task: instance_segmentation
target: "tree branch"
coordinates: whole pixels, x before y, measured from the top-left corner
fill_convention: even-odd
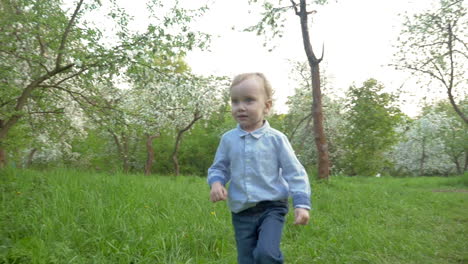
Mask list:
[[[443,41],[439,41],[441,42],[437,42],[428,44],[417,45],[416,43],[414,46],[420,48],[422,48],[429,47],[437,45],[443,45],[446,43]]]
[[[462,52],[458,50],[455,50],[454,48],[453,52],[454,54],[457,53],[468,59],[468,55],[463,52]]]
[[[41,57],[45,57],[45,46],[40,35],[41,34],[36,34],[36,38],[39,44],[39,48],[40,54]],[[39,30],[39,26],[37,26],[38,32]]]
[[[312,118],[312,113],[309,114],[299,121],[295,128],[294,129],[290,137],[290,138],[292,142],[292,138],[296,135],[295,134],[302,123],[308,119],[310,120],[311,116]]]
[[[436,63],[432,62],[433,67],[435,68],[440,76],[439,80],[442,82],[447,89],[449,88],[448,84],[447,84],[443,74],[441,70],[437,65]],[[434,75],[435,77],[435,74]]]
[[[62,58],[64,53],[64,51],[68,36],[74,23],[82,4],[84,0],[80,0],[77,5],[75,10],[69,21],[65,30],[62,36],[61,42],[58,51],[56,62],[56,68],[59,68],[62,62]]]
[[[453,40],[452,36],[453,36],[452,28],[450,24],[449,23],[447,28],[448,32],[448,43],[450,64],[450,68],[449,85],[447,88],[447,92],[449,97],[450,102],[452,105],[454,109],[460,117],[464,120],[465,124],[468,124],[468,120],[467,118],[458,106],[454,100],[452,92],[454,80],[454,70],[453,49]]]
[[[31,111],[27,113],[31,114],[62,114],[64,113],[64,109],[63,108],[53,111]]]
[[[448,89],[451,97],[451,92],[453,87],[454,71],[453,49],[453,37],[452,28],[450,24],[450,22],[447,27],[448,33],[448,41],[447,43],[449,51],[450,67],[449,85]]]
[[[12,103],[14,103],[15,100],[14,99],[7,101],[2,103],[1,105],[0,103],[0,108]]]
[[[313,51],[312,45],[311,44],[308,26],[308,16],[306,8],[306,2],[305,0],[301,0],[300,3],[299,17],[300,17],[301,30],[303,39],[303,43],[306,55],[308,59],[310,66],[312,67],[311,63],[314,64],[318,65],[317,59]]]
[[[318,63],[319,63],[323,60],[324,54],[324,43],[322,43],[322,53],[320,58],[318,59]]]
[[[18,98],[17,103],[14,109],[15,112],[20,112],[23,108],[30,97],[33,90],[37,88],[41,83],[50,78],[58,74],[71,68],[75,64],[69,64],[69,65],[62,67],[57,68],[52,71],[45,74],[41,76],[33,81],[28,85],[26,87]],[[0,129],[0,139],[5,138],[8,132],[13,125],[17,123],[19,119],[24,115],[22,114],[15,114],[9,118]]]
[[[299,11],[297,7],[298,6],[297,3],[296,4],[294,0],[290,0],[293,6],[292,7],[294,8],[295,14],[299,16],[300,15]]]
[[[58,85],[42,85],[39,87],[55,88],[55,89],[63,91],[69,94],[76,102],[80,102],[79,98],[75,96],[77,95],[82,98],[89,104],[93,106],[104,108],[108,108],[107,107],[103,107],[99,105],[95,102],[91,100],[86,96],[83,94],[79,92],[70,90],[66,88],[62,87]]]
[[[439,77],[437,76],[432,72],[427,70],[423,70],[410,65],[403,65],[402,67],[413,71],[416,72],[418,72],[430,75],[431,76],[442,82],[444,81]]]
[[[59,85],[68,80],[75,77],[88,70],[92,67],[97,66],[94,64],[92,65],[91,65],[87,67],[83,68],[79,71],[61,80],[55,84],[53,85]]]
[[[455,35],[453,35],[454,40],[456,40],[460,42],[465,48],[467,50],[468,50],[468,46],[467,43],[466,43],[460,39]]]

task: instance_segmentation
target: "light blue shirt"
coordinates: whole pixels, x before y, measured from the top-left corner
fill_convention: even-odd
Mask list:
[[[266,120],[262,127],[250,133],[241,129],[239,125],[234,129],[227,132],[222,136],[213,164],[209,169],[207,181],[210,186],[215,182],[221,182],[224,186],[229,183],[228,194],[228,204],[232,212],[236,213],[254,206],[259,202],[285,200],[292,195],[294,208],[311,208],[310,196],[311,192],[308,177],[304,168],[298,160],[286,136],[281,132],[270,127]]]

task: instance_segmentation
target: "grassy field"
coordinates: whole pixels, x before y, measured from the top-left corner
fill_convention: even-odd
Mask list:
[[[193,263],[235,263],[236,253],[229,211],[224,203],[211,204],[208,200],[208,188],[204,178],[190,177],[97,174],[67,170],[57,170],[45,172],[17,170],[0,171],[1,206],[0,211],[0,263]],[[436,178],[354,178],[335,177],[328,183],[313,183],[313,203],[314,209],[311,213],[311,224],[305,227],[292,226],[292,214],[288,215],[282,246],[287,263],[468,263],[468,178],[464,177]]]

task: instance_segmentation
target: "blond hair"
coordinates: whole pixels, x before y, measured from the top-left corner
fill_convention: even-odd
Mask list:
[[[230,90],[235,86],[246,80],[250,78],[257,78],[261,80],[262,81],[266,97],[266,100],[272,100],[273,89],[270,83],[267,79],[263,73],[255,72],[253,73],[243,73],[238,75],[234,77],[230,86]]]

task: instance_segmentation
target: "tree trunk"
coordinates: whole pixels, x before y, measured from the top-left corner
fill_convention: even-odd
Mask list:
[[[297,10],[296,4],[292,1],[297,14],[300,18],[301,28],[304,48],[306,53],[311,72],[313,101],[312,110],[314,125],[314,138],[318,155],[318,177],[321,179],[328,179],[330,172],[330,163],[328,151],[328,147],[324,130],[323,121],[322,99],[320,83],[319,63],[323,60],[323,48],[322,51],[322,56],[319,60],[314,54],[310,40],[308,28],[308,23],[307,19],[309,14],[306,9],[306,0],[300,0],[300,10]]]
[[[419,175],[422,176],[423,176],[424,171],[424,167],[426,155],[425,149],[426,145],[425,146],[426,138],[427,137],[423,137],[422,144],[422,154],[420,162]]]
[[[178,160],[178,153],[183,134],[183,133],[187,131],[194,125],[196,121],[202,118],[202,114],[201,116],[198,112],[196,112],[192,121],[184,128],[178,131],[176,140],[173,153],[172,152],[172,156],[174,167],[175,175],[178,176],[180,175],[180,168]]]
[[[124,171],[125,173],[129,172],[130,167],[129,156],[129,147],[128,138],[122,131],[121,137],[122,137],[123,155],[123,165]]]
[[[124,172],[128,172],[129,167],[128,156],[128,146],[125,142],[125,139],[122,139],[123,142],[122,143],[120,139],[119,141],[119,137],[113,132],[109,130],[108,130],[111,134],[113,137],[114,141],[116,144],[119,154],[119,155],[121,158]]]
[[[172,152],[172,157],[174,168],[174,172],[176,176],[179,176],[180,174],[180,168],[178,160],[178,153],[180,145],[180,142],[182,138],[182,133],[184,132],[179,131],[177,137],[173,153]]]
[[[7,160],[6,159],[6,151],[3,146],[2,142],[4,141],[1,137],[0,139],[0,169],[6,167]],[[3,128],[4,121],[0,119],[0,130],[4,129]]]
[[[465,151],[465,159],[463,172],[466,172],[468,169],[468,151]]]
[[[453,42],[454,38],[451,24],[449,23],[447,27],[448,32],[448,39],[447,43],[449,51],[450,67],[449,85],[446,85],[449,99],[450,102],[455,111],[465,123],[466,124],[468,124],[468,119],[461,110],[456,103],[453,97],[452,90],[453,90],[454,78],[454,68],[455,70],[453,55],[454,54],[453,47]]]
[[[37,148],[33,148],[28,155],[28,157],[26,163],[26,168],[27,168],[31,167],[33,158],[35,153],[37,152]]]
[[[330,171],[330,165],[327,142],[323,124],[324,120],[322,106],[320,83],[319,64],[312,68],[313,90],[313,100],[312,111],[314,118],[314,136],[316,145],[318,152],[318,172],[319,178],[324,179],[328,179]]]
[[[160,134],[151,135],[147,134],[146,135],[146,144],[147,154],[147,158],[145,166],[145,175],[149,175],[151,174],[151,170],[154,159],[154,149],[152,144],[154,139],[160,136]]]
[[[463,174],[462,172],[460,163],[456,157],[454,160],[454,162],[456,166],[457,173],[458,175],[462,175]]]
[[[0,169],[6,167],[7,162],[7,158],[6,151],[0,144]]]

